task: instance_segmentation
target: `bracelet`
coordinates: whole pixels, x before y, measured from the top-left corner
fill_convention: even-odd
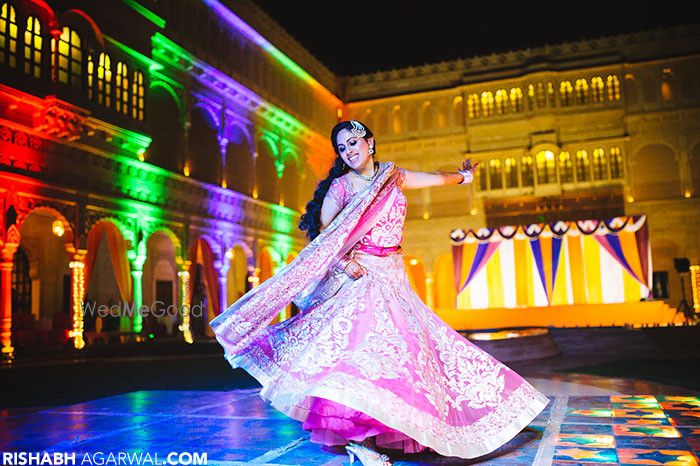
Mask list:
[[[472,182],[473,180],[473,174],[471,171],[467,170],[459,170],[456,172],[462,174],[463,178],[463,180],[458,184],[467,184]]]

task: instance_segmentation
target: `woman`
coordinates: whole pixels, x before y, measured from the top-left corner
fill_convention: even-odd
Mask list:
[[[338,156],[327,178],[321,181],[299,224],[312,242],[274,277],[257,286],[210,323],[233,368],[243,367],[263,385],[260,395],[285,414],[303,422],[303,428],[311,432],[311,441],[326,445],[345,445],[352,461],[357,454],[363,464],[391,465],[388,456],[375,451],[379,448],[412,453],[430,450],[443,455],[470,458],[486,455],[511,439],[547,405],[548,399],[511,370],[461,336],[424,305],[412,289],[405,271],[400,247],[406,211],[406,199],[401,190],[471,182],[474,168],[468,159],[456,173],[411,171],[375,161],[376,146],[371,130],[355,120],[338,123],[331,132],[331,142]],[[293,300],[303,311],[288,320],[268,326],[276,314]]]

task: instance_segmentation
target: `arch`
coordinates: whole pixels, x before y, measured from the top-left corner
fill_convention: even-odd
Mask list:
[[[216,111],[209,105],[202,102],[198,102],[193,106],[193,110],[197,109],[201,110],[203,115],[207,115],[205,119],[210,127],[217,130],[221,127],[220,118]]]
[[[42,21],[36,16],[27,16],[24,28],[23,52],[23,63],[24,73],[34,77],[41,80],[45,59],[45,53],[44,38],[42,34]]]
[[[59,56],[58,63],[58,80],[62,83],[83,90],[85,79],[84,65],[85,61],[84,44],[83,38],[85,34],[83,31],[83,36],[76,30],[68,26],[64,26],[58,39],[58,46],[53,45],[52,48],[55,49]],[[52,39],[52,45],[53,43],[57,39]],[[89,79],[93,79],[91,75]],[[91,88],[88,92],[92,92]]]
[[[147,121],[153,140],[145,155],[145,161],[174,172],[182,173],[185,163],[185,153],[183,120],[184,116],[181,112],[181,103],[176,93],[168,84],[161,81],[152,83],[150,88],[148,101]]]
[[[158,234],[162,234],[168,237],[172,242],[174,246],[175,250],[175,255],[181,257],[182,255],[182,247],[180,238],[168,227],[163,225],[161,225],[149,232],[143,241],[147,243],[153,235]]]
[[[183,127],[185,123],[185,112],[184,105],[182,99],[177,91],[168,83],[162,80],[154,80],[149,82],[149,97],[152,96],[153,89],[157,88],[161,88],[167,92],[171,96],[177,107],[178,111],[178,115]]]
[[[19,38],[19,32],[21,25],[18,21],[17,11],[13,2],[5,1],[0,4],[0,19],[4,24],[4,31],[2,31],[3,46],[0,49],[0,63],[11,68],[17,68],[18,64]]]
[[[62,14],[59,21],[63,25],[67,25],[71,24],[76,26],[79,29],[90,33],[84,37],[92,36],[96,42],[100,45],[101,49],[105,49],[105,44],[103,35],[100,29],[91,17],[81,10],[77,9],[70,9]]]
[[[96,306],[118,306],[121,310],[123,305],[129,305],[133,303],[133,285],[131,273],[131,265],[128,259],[129,246],[128,241],[122,233],[118,219],[106,218],[98,221],[91,227],[87,235],[87,253],[85,257],[85,270],[84,274],[85,290],[85,301]],[[112,331],[131,329],[129,316],[114,314],[101,317],[102,329]],[[85,329],[95,329],[97,315],[85,315]]]
[[[218,278],[217,267],[221,262],[219,244],[206,234],[200,233],[191,241],[188,253],[190,264],[189,294],[193,311],[190,320],[190,326],[193,336],[202,336],[213,337],[214,334],[208,322],[222,311],[220,300],[219,282]],[[195,311],[203,311],[198,315]]]
[[[277,166],[277,150],[276,145],[272,144],[269,139],[261,137],[259,141],[263,142],[258,146],[258,155],[256,159],[256,165],[255,176],[256,180],[255,185],[257,189],[257,198],[267,202],[274,203],[279,202],[280,190],[279,174]]]
[[[253,192],[253,188],[255,180],[255,168],[254,159],[251,155],[251,147],[249,143],[249,135],[238,125],[232,125],[227,132],[227,138],[229,142],[226,147],[226,161],[224,173],[228,188],[246,195],[251,196]]]
[[[284,205],[292,209],[299,211],[303,211],[303,206],[300,205],[300,194],[302,178],[302,166],[296,154],[292,150],[283,151],[283,158],[286,167],[283,173],[283,176],[280,181],[280,195]],[[290,161],[293,163],[288,163]]]
[[[17,300],[24,297],[30,299],[24,303],[28,312],[13,320],[13,337],[25,339],[22,343],[31,344],[37,334],[35,324],[46,329],[50,328],[61,334],[61,342],[65,342],[66,330],[72,328],[70,274],[69,263],[72,257],[69,253],[73,246],[66,243],[67,230],[62,237],[52,232],[54,223],[58,221],[65,225],[65,219],[52,208],[38,207],[30,211],[21,221],[19,246],[15,253],[14,261],[26,259],[20,266],[29,266],[23,271],[25,288],[19,297],[13,286],[11,293],[13,315],[16,313]],[[18,278],[13,270],[13,282]],[[14,330],[24,330],[23,336]],[[26,257],[20,257],[24,253]]]
[[[21,231],[22,225],[31,214],[36,212],[40,213],[44,212],[49,213],[54,216],[58,220],[60,220],[64,229],[64,233],[63,235],[66,248],[69,251],[73,250],[74,234],[72,223],[68,221],[62,213],[56,209],[50,206],[38,206],[26,212],[20,212],[15,223],[18,231]]]
[[[179,247],[179,240],[170,229],[164,227],[150,233],[145,241],[146,259],[143,265],[142,286],[143,303],[155,312],[144,316],[143,323],[143,332],[157,336],[166,335],[172,335],[175,325],[179,320],[179,316],[175,311],[180,300],[180,289],[178,275],[180,258],[178,253]]]
[[[631,165],[633,197],[637,200],[659,199],[680,197],[683,193],[680,175],[680,168],[674,150],[670,146],[658,143],[651,143],[637,149]]]

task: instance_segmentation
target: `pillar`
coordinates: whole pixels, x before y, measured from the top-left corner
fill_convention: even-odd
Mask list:
[[[3,362],[11,362],[14,357],[14,351],[11,340],[12,318],[12,283],[13,257],[18,245],[11,246],[7,245],[1,252],[0,259],[0,340],[2,344],[2,356]]]
[[[132,292],[134,313],[132,323],[132,331],[135,333],[141,333],[143,325],[143,317],[141,313],[141,308],[143,304],[143,291],[142,287],[143,265],[146,259],[146,254],[142,255],[138,255],[131,263]]]
[[[180,290],[180,306],[179,311],[180,317],[180,324],[177,329],[182,332],[184,340],[188,343],[193,343],[193,340],[190,328],[190,304],[189,287],[190,275],[189,270],[191,263],[190,261],[183,261],[180,265],[180,270],[178,271],[178,275]]]
[[[72,322],[72,328],[69,332],[69,337],[73,339],[73,344],[76,349],[82,349],[85,345],[84,336],[83,305],[85,293],[85,264],[84,260],[86,251],[81,251],[74,254],[72,259],[69,264],[71,275],[71,300]]]

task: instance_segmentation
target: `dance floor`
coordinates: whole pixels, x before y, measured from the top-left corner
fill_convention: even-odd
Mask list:
[[[278,412],[258,396],[259,388],[225,392],[181,391],[138,391],[72,405],[23,412],[9,411],[0,416],[0,452],[21,451],[75,452],[78,465],[85,453],[103,452],[105,459],[110,452],[142,452],[163,461],[169,452],[207,453],[207,465],[349,465],[348,457],[341,451],[330,451],[310,442],[300,423]],[[513,440],[491,455],[475,460],[464,460],[428,454],[393,456],[397,465],[433,464],[554,465],[574,464],[697,465],[700,452],[700,397],[675,395],[587,395],[568,396],[560,382],[551,393],[551,402],[544,412]]]

